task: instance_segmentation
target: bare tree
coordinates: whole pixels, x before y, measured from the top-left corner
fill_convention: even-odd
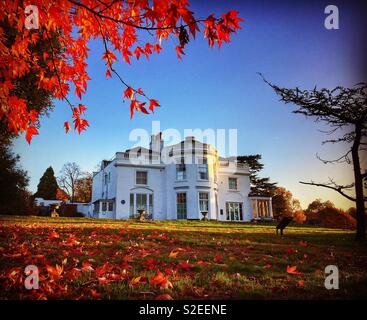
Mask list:
[[[78,180],[83,176],[83,173],[79,165],[74,162],[70,163],[69,161],[68,163],[64,164],[60,172],[60,176],[58,178],[58,183],[61,188],[69,195],[70,199],[71,202],[75,201],[75,194]]]
[[[339,86],[333,89],[325,89],[301,90],[297,87],[292,89],[279,87],[269,82],[260,74],[264,81],[281,97],[282,102],[295,104],[298,108],[293,113],[305,115],[307,117],[314,117],[316,122],[323,122],[329,125],[331,129],[325,133],[329,135],[333,134],[337,131],[343,133],[340,137],[326,140],[322,143],[346,143],[348,147],[346,152],[337,158],[332,160],[319,159],[325,163],[341,163],[345,162],[353,165],[354,178],[354,182],[347,185],[339,185],[332,179],[325,183],[307,182],[299,181],[303,184],[312,185],[331,189],[337,192],[346,198],[356,203],[356,208],[357,228],[356,239],[359,240],[365,239],[366,232],[365,217],[365,204],[367,198],[364,194],[364,183],[366,186],[367,174],[367,169],[362,170],[361,161],[366,155],[367,137],[367,85],[364,83],[359,83],[351,88],[347,88]],[[353,188],[355,195],[348,194]]]
[[[92,174],[85,172],[82,177],[77,180],[75,186],[75,197],[76,201],[81,202],[89,202],[91,201],[92,187],[93,178],[92,180]]]

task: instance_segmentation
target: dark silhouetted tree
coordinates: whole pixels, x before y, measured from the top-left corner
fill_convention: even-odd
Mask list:
[[[37,187],[37,191],[35,195],[35,197],[40,197],[44,199],[56,199],[57,192],[58,186],[57,181],[55,177],[53,168],[51,166],[46,169],[46,170],[41,178],[39,183]]]
[[[0,140],[0,214],[13,214],[20,215],[24,214],[24,211],[27,206],[27,201],[28,197],[26,189],[29,179],[26,171],[22,170],[18,165],[19,160],[19,156],[12,153],[10,145]]]
[[[364,187],[367,177],[367,170],[361,168],[361,159],[366,156],[367,136],[367,86],[364,82],[349,88],[339,86],[333,89],[325,89],[301,90],[297,87],[292,89],[280,87],[269,82],[261,75],[266,83],[281,97],[281,101],[287,103],[291,103],[297,106],[293,113],[305,115],[307,117],[313,117],[318,122],[322,122],[330,126],[330,130],[326,133],[330,135],[338,132],[342,135],[333,139],[328,139],[322,143],[344,143],[348,145],[347,151],[342,155],[332,160],[319,159],[325,163],[340,163],[345,162],[353,165],[354,181],[347,185],[343,185],[337,184],[332,178],[328,183],[304,182],[299,183],[322,187],[334,190],[346,198],[356,203],[356,217],[357,223],[356,240],[364,240],[366,235],[365,212],[365,202],[367,198],[364,193]],[[349,194],[354,189],[354,195]]]
[[[260,161],[261,157],[260,153],[255,155],[240,156],[236,159],[241,163],[245,163],[249,166],[250,176],[251,190],[249,196],[273,196],[276,188],[276,183],[270,182],[270,177],[259,177],[258,175],[260,171],[265,167]]]

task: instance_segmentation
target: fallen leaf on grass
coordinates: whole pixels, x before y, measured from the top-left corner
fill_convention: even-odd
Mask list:
[[[46,265],[46,268],[49,275],[52,280],[56,280],[60,277],[63,272],[63,267],[56,264],[55,268],[49,265]]]
[[[141,278],[141,276],[137,276],[139,277],[136,277],[130,280],[129,285],[131,287],[132,287],[140,282]]]
[[[297,266],[289,266],[288,264],[286,271],[287,273],[295,275],[300,275],[304,273],[297,271]]]
[[[176,258],[179,252],[179,251],[172,250],[169,255],[170,258]]]
[[[302,239],[299,243],[299,245],[303,247],[307,247],[308,245],[309,244],[305,241],[302,241]]]
[[[178,268],[183,270],[187,271],[193,268],[194,266],[187,261],[183,261],[178,264]]]
[[[299,280],[297,283],[297,287],[304,287],[305,283],[303,280]]]
[[[220,263],[222,261],[223,257],[220,255],[216,255],[213,260],[215,261],[213,262]]]
[[[150,280],[150,284],[153,285],[160,287],[160,289],[169,289],[173,287],[172,283],[171,283],[163,273],[158,270],[155,276]]]

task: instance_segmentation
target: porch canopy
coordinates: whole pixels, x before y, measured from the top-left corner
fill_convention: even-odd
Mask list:
[[[272,203],[272,198],[270,197],[252,196],[248,198],[250,198],[252,210],[252,215],[254,220],[272,220],[273,218]]]

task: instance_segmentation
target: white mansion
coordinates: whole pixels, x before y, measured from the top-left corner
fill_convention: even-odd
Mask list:
[[[192,137],[188,137],[180,143],[168,146],[163,145],[162,134],[160,133],[151,137],[150,149],[138,147],[122,152],[117,152],[112,160],[102,160],[101,170],[93,174],[92,206],[90,210],[90,216],[101,218],[127,219],[136,215],[139,210],[145,210],[149,217],[156,220],[174,219],[203,219],[203,212],[209,220],[230,221],[249,221],[255,219],[272,219],[271,197],[249,197],[250,188],[249,171],[247,166],[239,163],[233,158],[220,158],[217,151],[212,145],[199,142]]]

